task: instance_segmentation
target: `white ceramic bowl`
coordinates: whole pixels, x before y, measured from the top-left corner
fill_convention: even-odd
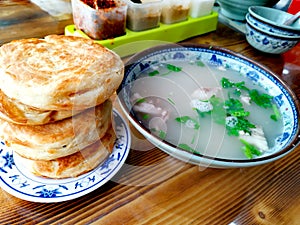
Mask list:
[[[126,64],[124,80],[117,91],[119,100],[122,108],[125,114],[134,127],[152,143],[159,148],[168,154],[178,159],[188,163],[204,166],[218,168],[246,167],[259,165],[274,161],[284,156],[293,150],[299,141],[299,104],[296,96],[276,75],[264,67],[253,61],[241,55],[226,49],[204,45],[186,45],[168,44],[154,47],[137,54],[130,58]],[[233,70],[244,76],[247,81],[262,87],[269,95],[273,96],[277,103],[280,112],[282,116],[284,126],[281,134],[276,140],[274,145],[267,154],[251,159],[224,158],[205,155],[205,153],[195,153],[167,141],[151,132],[137,117],[133,109],[132,96],[132,88],[141,77],[141,73],[145,71],[152,70],[162,65],[168,65],[168,62],[177,63],[189,63],[196,64],[200,61],[200,66],[209,65],[221,70]],[[177,88],[173,88],[171,92],[174,94],[181,88],[182,83],[173,82]],[[142,79],[142,84],[147,88],[148,83]],[[141,86],[141,91],[145,87]],[[160,89],[163,92],[165,88]]]
[[[237,20],[241,20],[241,21],[245,20],[245,16],[248,11],[249,6],[272,6],[276,4],[279,0],[217,0],[217,2],[220,6],[220,13],[227,17],[231,19]]]
[[[246,16],[247,21],[246,24],[246,39],[251,46],[258,50],[266,53],[275,54],[281,54],[286,52],[293,48],[298,42],[299,42],[300,38],[299,36],[288,36],[280,34],[272,33],[270,31],[261,29],[261,28],[256,26],[249,21]]]

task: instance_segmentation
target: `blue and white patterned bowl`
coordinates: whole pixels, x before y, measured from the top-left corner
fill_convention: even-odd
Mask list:
[[[227,17],[231,19],[243,21],[245,20],[245,16],[248,11],[249,6],[273,6],[280,0],[216,0],[216,1],[220,6],[220,13]]]
[[[206,45],[172,44],[163,44],[149,49],[135,55],[127,61],[125,69],[125,75],[122,83],[117,91],[118,97],[121,107],[128,119],[137,130],[147,139],[153,144],[171,156],[188,163],[194,164],[207,167],[222,168],[246,167],[259,165],[271,162],[283,157],[293,150],[299,142],[299,105],[297,97],[293,93],[274,73],[255,62],[239,54],[226,49]],[[276,99],[277,104],[282,115],[284,127],[281,136],[276,139],[276,142],[268,154],[251,159],[238,159],[214,157],[198,153],[188,151],[159,138],[143,125],[135,115],[132,110],[133,106],[131,101],[132,93],[132,87],[136,81],[140,78],[142,72],[150,68],[157,68],[161,65],[171,62],[175,65],[176,61],[181,62],[194,63],[200,61],[206,65],[214,66],[218,69],[224,70],[231,69],[243,76],[250,82],[263,88],[272,96]],[[141,85],[148,85],[144,81]],[[172,92],[180,89],[178,83],[178,88]]]
[[[246,18],[246,22],[252,25],[258,30],[265,32],[272,35],[275,35],[283,37],[288,37],[298,39],[300,39],[300,33],[294,32],[290,30],[286,29],[283,29],[277,26],[271,25],[268,23],[266,23],[254,17],[249,13],[248,12],[245,18]]]
[[[299,42],[300,38],[294,37],[289,37],[281,35],[274,34],[261,30],[258,29],[253,25],[247,21],[246,26],[246,39],[251,46],[258,50],[266,53],[275,54],[281,54],[290,50],[291,49]]]
[[[287,12],[278,9],[266,7],[264,6],[259,6],[255,5],[257,6],[252,6],[248,8],[248,11],[250,15],[260,22],[270,26],[278,29],[283,30],[286,32],[291,32],[297,34],[295,35],[300,35],[300,19],[298,18],[293,24],[289,25],[283,25],[284,21],[285,21],[293,16],[293,15]]]

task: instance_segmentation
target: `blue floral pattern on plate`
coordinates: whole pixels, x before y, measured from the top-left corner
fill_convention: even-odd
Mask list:
[[[102,186],[114,176],[119,170],[127,158],[130,148],[131,142],[130,131],[125,121],[116,110],[113,110],[113,114],[115,123],[115,130],[117,138],[112,152],[108,158],[101,164],[93,170],[76,178],[60,179],[49,179],[35,176],[18,164],[18,156],[13,154],[13,150],[7,147],[4,142],[0,142],[0,186],[9,193],[19,198],[30,201],[37,202],[59,202],[74,199],[89,193]]]

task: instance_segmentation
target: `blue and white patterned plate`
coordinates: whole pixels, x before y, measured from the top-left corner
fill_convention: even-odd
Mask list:
[[[4,190],[18,198],[34,202],[44,202],[42,203],[59,202],[74,199],[80,197],[89,193],[100,187],[110,180],[119,170],[121,168],[127,157],[130,149],[131,142],[130,131],[127,124],[121,116],[116,110],[113,110],[113,114],[115,123],[115,129],[117,137],[113,150],[109,157],[101,164],[93,170],[76,178],[60,179],[49,179],[35,176],[18,164],[17,157],[14,157],[13,150],[8,148],[3,142],[0,142],[0,187]]]

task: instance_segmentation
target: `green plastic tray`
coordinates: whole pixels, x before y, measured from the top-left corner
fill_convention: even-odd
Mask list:
[[[216,30],[218,19],[218,13],[214,11],[209,15],[197,18],[193,18],[189,17],[186,21],[184,21],[172,24],[166,24],[160,23],[159,27],[143,31],[132,31],[126,28],[126,34],[122,36],[116,37],[111,39],[101,40],[95,40],[95,42],[99,43],[112,50],[117,51],[118,54],[122,56],[130,55],[162,42],[170,42],[174,43],[199,35],[210,32]],[[65,27],[65,35],[70,36],[78,36],[88,38],[90,37],[82,31],[75,28],[75,25],[69,25]]]

